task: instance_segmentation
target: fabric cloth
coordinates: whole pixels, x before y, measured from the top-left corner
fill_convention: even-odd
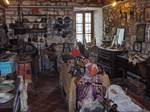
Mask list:
[[[86,68],[86,73],[84,74],[91,76],[96,76],[99,70],[98,71],[98,66],[95,64],[89,62],[89,64],[88,62],[85,66]]]
[[[69,99],[70,85],[72,80],[72,76],[69,72],[68,74],[68,65],[65,63],[64,63],[61,68],[60,73],[60,75],[59,80],[61,81],[59,81],[61,85],[64,90],[64,91],[66,95],[66,99],[68,100]]]
[[[116,85],[112,85],[107,89],[105,97],[113,101],[113,103],[117,104],[118,108],[116,109],[120,112],[142,112],[142,108],[137,105],[132,101],[130,97],[126,95],[124,91],[120,86]]]
[[[71,55],[74,57],[79,57],[80,55],[80,51],[78,49],[74,48],[73,48],[71,52]]]
[[[104,95],[103,89],[102,85],[100,81],[100,75],[92,76],[92,77],[88,75],[86,75],[84,76],[79,79],[78,78],[77,85],[77,99],[78,103],[77,104],[78,110],[80,110],[80,112],[85,112],[87,111],[82,111],[86,108],[87,108],[94,111],[96,107],[93,108],[93,104],[94,105],[103,101]]]
[[[13,112],[19,112],[20,104],[20,95],[19,88],[17,88],[16,95],[14,99],[13,108]]]
[[[16,63],[12,61],[10,61],[2,62],[4,61],[0,62],[0,72],[1,76],[4,76],[9,75],[15,72],[16,69],[15,66]]]
[[[28,95],[27,91],[28,87],[28,82],[26,81],[25,83],[22,76],[19,77],[21,78],[19,87],[20,93],[20,98],[21,108],[21,112],[27,112],[28,110],[29,109],[27,99],[28,101]]]
[[[110,80],[108,74],[105,73],[105,72],[102,74],[100,74],[100,79],[103,86],[107,89],[110,85]]]
[[[75,111],[76,109],[76,84],[75,83],[76,77],[73,77],[71,81],[69,91],[70,91],[69,94],[69,98],[68,102],[69,106],[69,112],[77,112]]]

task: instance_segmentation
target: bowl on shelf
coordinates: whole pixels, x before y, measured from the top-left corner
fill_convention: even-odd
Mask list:
[[[39,24],[39,29],[43,29],[46,28],[46,24],[42,23]]]
[[[42,29],[43,27],[42,23],[39,24],[39,29]]]
[[[11,91],[15,89],[15,86],[12,84],[6,84],[0,83],[0,93],[6,93]]]
[[[37,18],[36,20],[37,22],[41,22],[41,18]]]
[[[26,18],[23,18],[23,22],[28,22],[30,21]]]
[[[31,18],[30,16],[29,21],[30,22],[35,22],[35,18]]]
[[[28,25],[29,28],[32,29],[33,28],[33,24]]]

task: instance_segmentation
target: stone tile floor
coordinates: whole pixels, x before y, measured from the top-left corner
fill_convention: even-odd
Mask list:
[[[58,80],[57,76],[53,76],[49,75],[41,74],[36,84],[35,89],[31,92],[29,94],[29,104],[30,112],[67,112],[67,110],[64,99],[62,98],[59,86],[58,85]]]
[[[40,75],[33,90],[31,91],[29,91],[29,108],[30,108],[29,112],[67,112],[67,108],[66,103],[63,98],[61,94],[61,92],[58,83],[58,76],[54,75],[47,73],[49,74],[45,73],[47,74],[40,74]],[[128,90],[128,95],[135,99],[137,103],[141,105],[148,110],[150,110],[150,98],[143,97],[136,95],[136,94],[129,91]],[[1,110],[0,108],[0,112],[11,112],[13,111],[8,109],[4,110]],[[146,111],[149,112],[150,112],[150,111]]]
[[[58,83],[58,76],[56,76],[48,74],[41,74],[38,81],[37,81],[35,89],[29,94],[29,98],[30,112],[67,112],[67,107],[63,98],[61,94],[61,92]],[[144,107],[149,110],[150,110],[150,104],[149,100],[146,100],[146,98],[141,98],[141,97],[134,94],[131,94],[129,91],[128,94],[130,96],[143,107]]]

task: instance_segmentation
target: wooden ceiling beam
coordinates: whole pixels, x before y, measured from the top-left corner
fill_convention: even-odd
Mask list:
[[[103,6],[111,4],[113,1],[116,1],[114,0],[102,0],[102,2]]]

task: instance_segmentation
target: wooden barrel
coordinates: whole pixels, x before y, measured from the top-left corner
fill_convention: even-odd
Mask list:
[[[16,72],[18,76],[23,76],[23,79],[26,80],[31,81],[32,79],[32,74],[31,63],[32,61],[29,57],[28,59],[22,60],[17,60],[16,68]]]

